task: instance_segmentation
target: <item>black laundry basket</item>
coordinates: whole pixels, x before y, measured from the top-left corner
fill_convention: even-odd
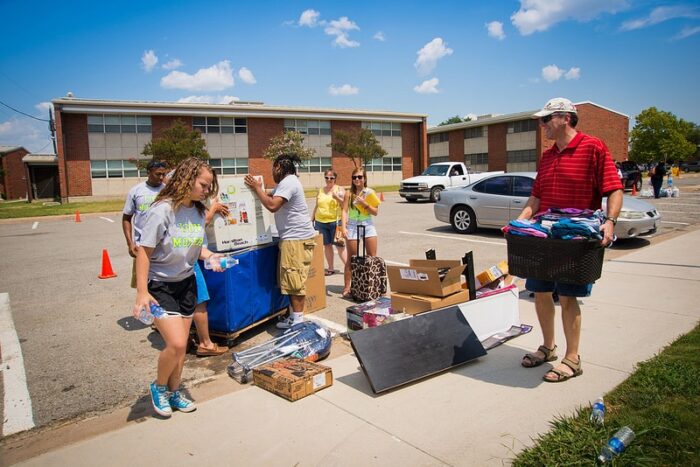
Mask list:
[[[599,239],[568,240],[522,236],[506,234],[508,253],[508,265],[510,274],[520,277],[582,285],[594,282],[601,276],[605,248],[601,246]]]

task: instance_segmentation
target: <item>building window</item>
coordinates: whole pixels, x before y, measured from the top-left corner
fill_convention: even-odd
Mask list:
[[[386,172],[401,171],[401,157],[397,157],[385,156],[387,157],[378,158],[371,160],[369,164],[365,167],[368,172],[375,172],[384,171]]]
[[[508,123],[507,132],[508,134],[535,131],[537,130],[538,124],[538,119],[527,119]]]
[[[248,165],[248,158],[225,158],[223,159],[208,159],[209,166],[210,165],[218,175],[231,175],[246,174],[249,172]]]
[[[464,139],[466,139],[479,138],[484,136],[484,128],[485,127],[481,126],[480,127],[468,128],[464,130]]]
[[[469,169],[470,173],[488,171],[488,153],[477,153],[475,154],[465,154],[465,164]]]
[[[291,119],[284,119],[284,131],[296,131],[303,135],[331,135],[331,130],[330,121],[324,120],[313,120]]]
[[[507,151],[507,172],[524,171],[536,171],[537,157],[537,153],[535,149],[528,150]]]
[[[361,122],[361,127],[364,129],[370,129],[375,136],[394,136],[401,137],[401,124],[396,122]]]
[[[439,157],[430,157],[430,158],[429,162],[432,163],[449,162],[449,156],[441,156]]]
[[[429,144],[433,144],[438,143],[445,142],[449,141],[449,132],[443,132],[441,133],[433,134],[429,135]]]
[[[235,134],[247,133],[247,118],[219,117],[193,117],[193,129],[198,130],[203,134],[230,134],[237,133]]]
[[[332,167],[331,157],[312,157],[311,159],[303,161],[302,165],[298,167],[298,173],[323,173]]]
[[[88,132],[95,133],[152,133],[151,116],[121,115],[88,115]]]
[[[91,176],[93,179],[110,178],[134,178],[140,176],[144,177],[148,175],[145,170],[139,171],[136,165],[132,162],[128,160],[91,160]]]

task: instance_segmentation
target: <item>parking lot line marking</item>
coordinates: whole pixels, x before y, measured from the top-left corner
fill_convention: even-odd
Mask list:
[[[27,384],[22,352],[12,317],[10,306],[9,294],[0,292],[0,348],[2,348],[2,365],[4,392],[3,436],[5,436],[22,431],[29,430],[35,426],[32,413],[32,406]]]
[[[480,240],[476,240],[467,238],[463,238],[454,236],[438,235],[434,234],[420,233],[413,232],[399,231],[398,233],[410,235],[428,236],[429,237],[442,238],[470,242],[488,244],[506,246],[506,242],[496,242]]]
[[[100,219],[102,219],[111,223],[114,223],[115,221],[109,218],[104,217],[100,216]]]
[[[664,221],[659,221],[662,223],[671,224],[687,225],[691,225],[691,224],[683,222]]]
[[[32,230],[34,230],[38,227],[39,223],[38,221],[35,221],[32,226]]]
[[[409,264],[397,262],[386,260],[384,260],[385,263],[391,265],[407,267],[410,266]]]

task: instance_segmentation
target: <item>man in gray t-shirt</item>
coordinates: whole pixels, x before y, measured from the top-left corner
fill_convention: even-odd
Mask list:
[[[245,182],[258,197],[265,208],[274,213],[276,226],[280,236],[279,251],[280,249],[278,278],[281,292],[290,298],[292,313],[285,321],[280,321],[277,326],[284,329],[303,321],[306,291],[305,284],[309,271],[315,245],[316,232],[313,228],[302,186],[296,174],[296,164],[301,162],[298,156],[282,155],[275,159],[273,166],[273,179],[278,185],[270,196],[263,190],[261,182],[251,175],[246,175]]]

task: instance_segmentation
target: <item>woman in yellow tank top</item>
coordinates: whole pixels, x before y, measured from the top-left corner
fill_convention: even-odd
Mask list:
[[[335,274],[334,265],[333,245],[341,214],[341,208],[345,191],[342,186],[336,185],[337,174],[333,169],[329,169],[324,173],[325,181],[325,186],[320,188],[316,200],[316,205],[313,212],[312,217],[314,221],[314,228],[323,235],[324,251],[328,267],[325,271],[325,276]],[[346,252],[343,244],[335,243],[338,254],[344,265],[346,261]]]

